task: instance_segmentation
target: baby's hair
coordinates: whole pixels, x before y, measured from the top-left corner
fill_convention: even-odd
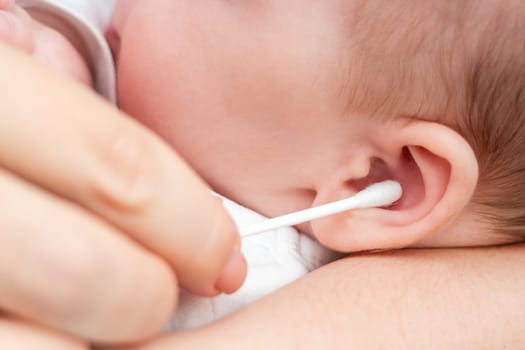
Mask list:
[[[348,71],[350,78],[345,88],[348,92],[350,108],[364,109],[380,116],[396,114],[443,123],[458,131],[472,146],[480,166],[479,182],[470,207],[489,228],[507,236],[510,240],[525,239],[525,4],[520,0],[446,0],[442,1],[426,0],[401,1],[356,0],[356,10],[351,21],[351,44],[361,50],[362,58],[354,58]]]
[[[490,19],[481,25],[481,36],[465,72],[466,107],[463,112],[464,116],[457,125],[458,129],[471,144],[477,156],[480,167],[480,177],[477,191],[473,199],[474,208],[482,218],[502,233],[515,237],[525,238],[525,6],[518,1],[503,1],[495,7]]]

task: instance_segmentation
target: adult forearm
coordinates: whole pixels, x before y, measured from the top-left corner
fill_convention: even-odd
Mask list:
[[[404,251],[356,257],[337,262],[323,268],[236,314],[204,329],[169,336],[152,345],[152,349],[204,348],[253,349],[425,349],[512,349],[525,348],[525,246],[470,250]]]

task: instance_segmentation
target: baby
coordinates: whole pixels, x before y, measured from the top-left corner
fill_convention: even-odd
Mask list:
[[[525,197],[518,188],[525,186],[521,153],[525,130],[521,119],[525,105],[525,61],[523,53],[525,6],[518,1],[484,2],[469,0],[435,2],[429,1],[309,1],[195,2],[164,0],[118,0],[109,41],[118,57],[118,89],[120,106],[166,139],[206,179],[216,191],[266,216],[274,216],[343,198],[375,182],[391,178],[403,184],[404,197],[391,207],[348,212],[297,227],[330,249],[343,252],[410,247],[436,247],[494,245],[523,240]]]
[[[120,107],[158,133],[179,152],[216,191],[265,216],[275,216],[344,198],[375,182],[392,179],[402,183],[404,196],[391,207],[347,212],[296,227],[325,246],[342,253],[410,247],[445,247],[495,245],[523,240],[525,216],[525,159],[524,155],[525,81],[525,4],[512,0],[494,2],[469,0],[431,1],[422,0],[224,1],[119,0],[114,14],[112,46],[118,57],[118,86]],[[222,296],[213,301],[183,296],[175,328],[199,325],[228,312],[258,296],[255,280],[276,281],[287,264],[276,265],[270,278],[255,274],[249,251],[245,249],[250,268],[245,286],[232,298]]]
[[[162,0],[120,0],[114,15],[114,49],[118,54],[118,86],[120,106],[166,139],[218,192],[266,216],[274,216],[347,197],[370,184],[390,178],[403,184],[404,197],[391,207],[348,212],[299,226],[300,230],[332,249],[343,252],[410,247],[438,247],[495,245],[523,240],[525,216],[525,147],[525,57],[525,5],[520,1],[382,1],[378,0],[346,1],[231,1],[197,2]]]

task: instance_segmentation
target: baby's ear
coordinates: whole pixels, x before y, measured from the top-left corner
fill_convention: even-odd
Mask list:
[[[374,183],[389,179],[397,181],[403,186],[403,197],[391,207],[355,210],[313,221],[311,225],[314,236],[324,245],[338,251],[347,252],[380,249],[389,249],[405,247],[417,244],[441,230],[459,216],[469,202],[477,184],[478,174],[478,165],[476,157],[468,142],[455,131],[443,125],[426,121],[412,121],[412,122],[394,127],[378,126],[372,135],[367,135],[360,148],[360,153],[349,158],[339,169],[335,169],[332,178],[323,179],[319,185],[314,205],[319,205],[344,198]]]

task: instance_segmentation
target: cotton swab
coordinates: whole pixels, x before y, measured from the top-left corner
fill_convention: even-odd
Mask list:
[[[379,207],[384,207],[392,204],[401,198],[402,194],[402,186],[397,182],[390,180],[374,184],[357,193],[351,197],[341,200],[277,217],[255,224],[245,227],[240,228],[241,237],[246,237],[283,227],[291,226],[354,209],[359,209]]]

